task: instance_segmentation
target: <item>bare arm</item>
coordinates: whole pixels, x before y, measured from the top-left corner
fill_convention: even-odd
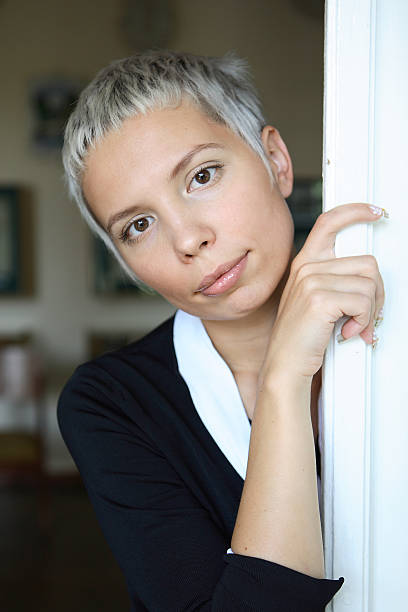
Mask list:
[[[337,232],[351,223],[368,222],[378,218],[367,204],[344,204],[320,215],[300,252],[292,262],[291,271],[280,302],[267,353],[259,378],[257,396],[252,425],[246,477],[231,542],[231,548],[234,553],[261,558],[285,566],[316,578],[324,578],[324,560],[318,498],[314,437],[310,406],[313,377],[321,368],[325,351],[337,320],[347,314],[351,318],[341,327],[344,339],[358,334],[371,345],[375,319],[384,302],[384,287],[375,258],[368,255],[339,258],[334,257],[334,243]]]
[[[258,557],[281,564],[317,578],[324,578],[324,560],[318,498],[314,438],[310,412],[310,383],[306,378],[303,383],[296,386],[278,375],[274,381],[260,389],[253,417],[246,478],[230,547],[235,553]]]

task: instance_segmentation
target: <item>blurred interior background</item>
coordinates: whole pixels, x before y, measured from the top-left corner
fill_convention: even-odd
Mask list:
[[[295,190],[288,202],[295,219],[297,249],[301,246],[321,209],[321,186],[324,0],[208,0],[204,3],[188,0],[70,0],[0,0],[1,131],[0,160],[0,539],[1,554],[0,609],[6,612],[23,610],[66,611],[129,610],[124,578],[102,535],[73,462],[61,439],[56,420],[56,402],[62,386],[77,365],[101,353],[140,337],[173,313],[175,308],[157,295],[149,296],[129,286],[112,258],[90,233],[65,189],[60,152],[63,125],[80,89],[108,62],[149,47],[164,47],[201,54],[220,55],[232,49],[249,61],[268,122],[278,128],[291,153],[295,172]]]

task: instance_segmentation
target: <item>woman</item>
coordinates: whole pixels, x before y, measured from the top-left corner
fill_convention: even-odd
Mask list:
[[[361,203],[339,206],[319,216],[301,251],[294,257],[292,218],[285,200],[291,193],[294,178],[290,156],[277,129],[266,124],[243,62],[236,57],[210,58],[157,50],[117,61],[101,71],[84,91],[67,124],[63,157],[70,190],[91,228],[100,235],[135,282],[144,282],[177,307],[176,313],[141,340],[80,365],[65,386],[58,404],[59,428],[80,471],[103,532],[126,577],[133,610],[166,611],[197,610],[322,611],[344,581],[325,579],[315,456],[316,404],[321,364],[336,321],[345,314],[351,318],[341,328],[344,339],[358,334],[371,345],[384,301],[384,286],[374,256],[334,257],[335,233],[354,223],[367,223],[388,215],[384,210]]]

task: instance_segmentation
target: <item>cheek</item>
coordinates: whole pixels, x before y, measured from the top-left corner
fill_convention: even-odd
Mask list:
[[[260,258],[266,257],[265,262],[269,262],[265,269],[271,265],[274,271],[282,272],[286,265],[292,251],[294,235],[294,222],[286,201],[277,189],[271,190],[270,186],[260,181],[258,188],[250,191],[246,190],[242,195],[237,211],[237,219],[236,226],[231,229],[238,235],[246,236],[252,243]]]
[[[282,215],[282,209],[286,206],[286,202],[280,197],[275,192],[271,191],[270,185],[261,180],[250,185],[245,184],[228,196],[227,206],[223,206],[224,215],[228,220],[230,228],[234,231],[236,236],[242,235],[253,238],[258,242],[264,236],[270,240],[281,225],[283,220]]]
[[[180,270],[175,269],[169,265],[169,257],[159,252],[153,259],[150,254],[131,254],[127,253],[122,255],[125,260],[140,280],[171,302],[176,299],[185,286],[180,275]],[[167,271],[163,275],[163,270]]]

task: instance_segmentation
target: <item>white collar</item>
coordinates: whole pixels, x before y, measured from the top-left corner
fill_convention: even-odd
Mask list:
[[[203,423],[219,447],[240,476],[245,480],[249,449],[251,427],[234,377],[229,367],[214,347],[200,318],[178,309],[175,315],[173,333],[173,341],[179,370],[188,387],[195,407]]]
[[[240,476],[245,480],[249,449],[251,427],[234,377],[229,367],[214,347],[200,318],[178,309],[175,315],[173,333],[173,341],[179,370],[188,387],[195,407],[203,423],[219,447]],[[322,414],[322,390],[320,390],[318,401],[319,435],[319,445],[321,450]]]

